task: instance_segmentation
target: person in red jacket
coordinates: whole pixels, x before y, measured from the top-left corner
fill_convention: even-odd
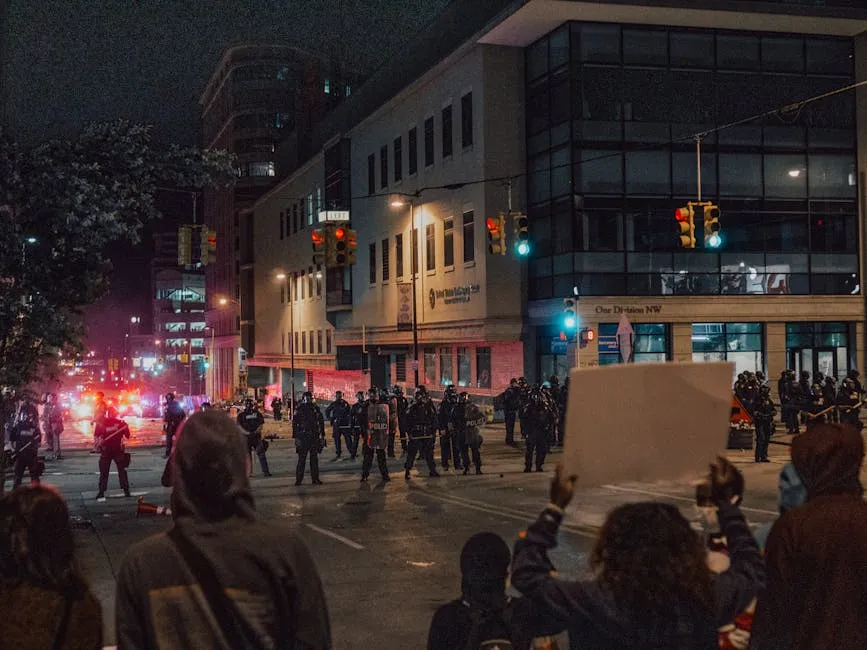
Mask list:
[[[807,491],[806,503],[783,514],[771,528],[765,550],[767,566],[767,588],[759,597],[752,633],[752,647],[761,649],[867,648],[867,599],[865,595],[867,576],[867,509],[859,476],[864,455],[864,442],[859,432],[848,424],[818,424],[794,439],[791,450],[792,462]]]

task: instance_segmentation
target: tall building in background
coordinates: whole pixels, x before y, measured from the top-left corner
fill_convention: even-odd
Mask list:
[[[227,48],[200,98],[201,110],[202,147],[228,150],[238,155],[237,182],[233,188],[206,191],[204,195],[204,222],[217,233],[216,262],[206,268],[207,304],[207,325],[213,329],[213,358],[208,377],[207,393],[215,398],[230,398],[246,381],[245,356],[253,354],[252,225],[243,212],[276,181],[278,173],[287,173],[310,156],[310,136],[313,127],[329,109],[351,93],[354,79],[331,64],[328,59],[290,46],[243,44]],[[282,142],[281,158],[278,162],[277,149]]]

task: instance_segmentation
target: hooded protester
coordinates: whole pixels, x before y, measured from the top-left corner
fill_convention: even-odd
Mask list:
[[[576,477],[562,478],[559,467],[551,486],[551,502],[536,522],[520,535],[514,551],[512,585],[535,602],[545,615],[569,630],[570,648],[718,648],[717,628],[729,623],[751,603],[764,583],[764,564],[741,511],[734,503],[743,478],[729,462],[720,457],[708,476],[710,501],[716,506],[720,527],[727,540],[730,557],[730,569],[714,576],[706,563],[706,550],[702,540],[675,506],[664,503],[645,502],[622,505],[607,515],[590,559],[597,576],[591,580],[572,581],[559,578],[548,554],[557,544],[557,534],[566,507],[572,499]]]
[[[791,452],[792,462],[806,489],[806,503],[782,515],[770,530],[765,551],[768,577],[766,591],[760,596],[753,631],[754,647],[764,650],[770,648],[867,648],[864,589],[867,582],[867,510],[859,475],[864,455],[864,441],[856,429],[848,425],[820,424],[794,439]]]
[[[488,531],[472,535],[465,544],[460,555],[461,581],[461,597],[438,608],[432,620],[428,638],[427,650],[449,650],[485,647],[530,648],[533,637],[557,633],[559,629],[544,629],[545,623],[529,599],[508,597],[506,591],[511,555],[508,545],[499,535]],[[483,645],[495,641],[499,645]]]
[[[789,462],[784,465],[779,477],[779,491],[780,495],[779,510],[780,516],[806,502],[806,490],[793,464]],[[761,550],[764,551],[770,531],[775,522],[769,522],[758,527],[754,532],[754,536]]]
[[[302,648],[306,650],[331,649],[330,625],[322,585],[309,550],[294,534],[270,520],[266,522],[257,517],[247,475],[245,445],[235,423],[221,412],[210,411],[194,414],[184,424],[173,453],[172,530],[151,537],[133,546],[122,562],[117,580],[116,627],[118,648]]]

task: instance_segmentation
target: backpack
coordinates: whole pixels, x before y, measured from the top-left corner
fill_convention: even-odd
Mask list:
[[[517,650],[511,638],[503,638],[499,635],[491,636],[490,630],[484,631],[483,627],[486,623],[497,620],[509,635],[512,615],[511,600],[504,608],[496,610],[483,610],[468,604],[472,623],[464,650]]]

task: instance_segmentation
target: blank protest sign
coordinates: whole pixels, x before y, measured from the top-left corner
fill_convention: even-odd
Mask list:
[[[706,471],[708,463],[726,446],[731,408],[731,382],[733,363],[705,363],[628,364],[588,369],[573,369],[570,378],[563,460],[564,475],[578,475],[578,484],[584,487],[627,481],[652,481],[677,479]]]

